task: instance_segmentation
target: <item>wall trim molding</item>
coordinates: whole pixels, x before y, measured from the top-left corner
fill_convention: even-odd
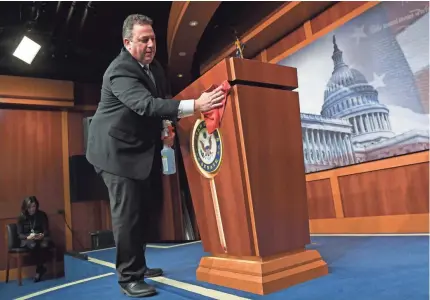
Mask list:
[[[371,234],[378,233],[382,234],[393,233],[429,233],[429,213],[425,214],[417,214],[395,215],[364,217],[344,218],[318,219],[309,220],[311,234]]]
[[[65,242],[66,250],[69,251],[73,250],[73,234],[72,232],[73,228],[71,210],[70,187],[69,149],[69,136],[68,111],[61,111],[62,131],[62,150],[63,172],[63,191],[64,199],[65,235]]]
[[[307,182],[319,180],[324,179],[329,179],[333,177],[339,177],[358,174],[382,170],[417,164],[422,163],[429,162],[429,151],[418,152],[409,154],[392,157],[373,161],[366,162],[328,170],[312,173],[306,175],[306,180]]]

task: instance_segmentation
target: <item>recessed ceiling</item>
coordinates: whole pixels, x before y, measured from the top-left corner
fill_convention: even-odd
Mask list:
[[[287,2],[260,1],[252,2],[227,1],[218,3],[213,11],[208,13],[206,19],[192,18],[187,19],[187,26],[201,30],[197,41],[192,41],[194,46],[186,51],[180,47],[174,47],[176,57],[188,62],[180,65],[176,60],[168,69],[168,30],[172,1],[106,2],[89,2],[85,1],[63,2],[9,2],[1,1],[0,6],[0,74],[45,78],[100,84],[105,70],[119,52],[122,46],[121,34],[123,21],[130,13],[145,13],[154,20],[154,29],[157,35],[157,59],[166,67],[167,73],[172,67],[179,66],[173,74],[169,72],[173,95],[177,93],[200,75],[200,66],[234,41],[235,33],[239,36]],[[13,56],[14,50],[25,34],[42,46],[31,66]],[[198,2],[186,1],[192,7]],[[186,35],[188,31],[180,32]]]

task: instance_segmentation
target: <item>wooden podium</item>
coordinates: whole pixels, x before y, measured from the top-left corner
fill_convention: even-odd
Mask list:
[[[227,79],[232,87],[227,102],[221,127],[210,136],[207,132],[203,118],[199,115],[181,120],[177,130],[189,185],[204,250],[212,254],[208,257],[203,257],[197,270],[197,280],[263,295],[328,274],[328,267],[316,250],[305,250],[305,245],[310,243],[301,124],[298,94],[292,90],[298,86],[296,69],[247,59],[229,58],[223,60],[177,95],[175,99],[194,99],[213,84],[219,85]]]

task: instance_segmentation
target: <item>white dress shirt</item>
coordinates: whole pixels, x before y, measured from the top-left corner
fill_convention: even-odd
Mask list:
[[[195,100],[181,100],[179,104],[178,111],[178,118],[183,118],[188,117],[194,115],[194,104]],[[144,65],[139,62],[140,66],[141,65],[144,70],[149,70],[150,73],[150,71],[149,66],[145,67],[145,65]]]

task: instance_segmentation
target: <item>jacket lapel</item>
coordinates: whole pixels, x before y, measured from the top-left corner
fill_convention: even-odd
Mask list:
[[[160,75],[160,70],[158,65],[157,64],[153,62],[150,66],[154,79],[156,83],[156,87],[157,93],[159,97],[163,97],[165,96],[163,92],[163,79],[161,73]]]
[[[146,72],[143,67],[142,68],[138,62],[137,62],[143,76],[143,78],[147,84],[147,85],[150,89],[153,94],[153,95],[158,96],[158,93],[157,88],[154,83]],[[154,81],[157,82],[157,80],[154,74],[153,73],[154,79]],[[152,70],[151,71],[152,73]]]
[[[138,61],[134,59],[128,51],[124,48],[122,48],[122,55],[126,57],[127,60],[132,61],[132,62],[136,67],[138,69],[138,73],[151,93],[156,97],[158,97],[158,90],[147,73],[145,71]],[[155,81],[156,82],[157,82],[157,78],[153,73]]]

